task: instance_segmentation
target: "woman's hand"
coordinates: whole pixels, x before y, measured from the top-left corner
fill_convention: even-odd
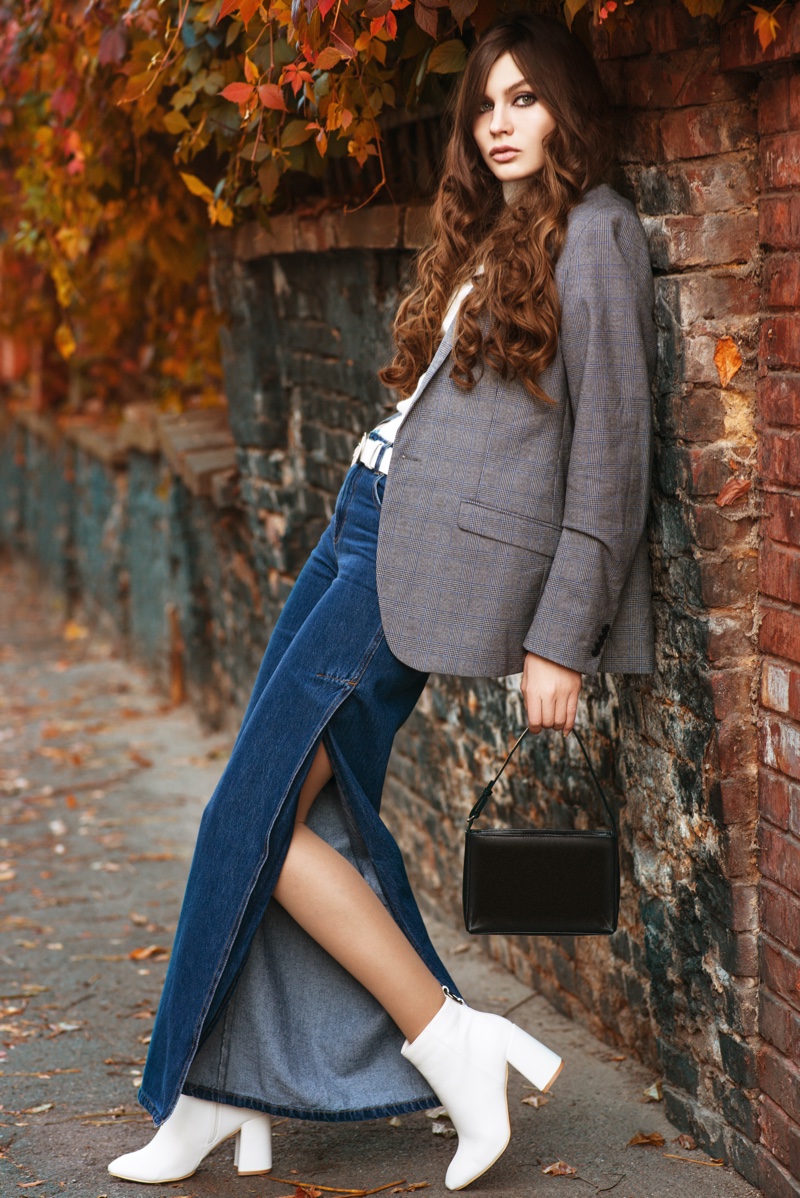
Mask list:
[[[582,679],[581,673],[527,651],[524,663],[521,690],[526,710],[529,730],[537,734],[544,727],[562,730],[566,736],[573,728]]]

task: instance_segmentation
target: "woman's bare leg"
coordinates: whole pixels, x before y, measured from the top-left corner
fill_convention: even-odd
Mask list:
[[[325,748],[321,742],[299,796],[295,828],[273,895],[289,914],[381,1003],[410,1042],[417,1036],[445,1002],[441,986],[362,875],[351,863],[305,824],[309,809],[320,790],[333,775]]]

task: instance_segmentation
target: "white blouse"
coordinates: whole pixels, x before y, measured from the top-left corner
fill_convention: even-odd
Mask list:
[[[425,371],[420,377],[413,393],[396,404],[397,410],[379,423],[368,436],[374,432],[381,442],[391,446],[382,455],[379,468],[384,472],[388,471],[393,445],[397,431],[407,416],[427,379],[429,373]],[[442,323],[442,333],[446,331],[454,320],[464,296],[473,288],[472,281],[467,281],[454,294],[445,313]],[[484,267],[481,263],[475,274],[483,273]]]

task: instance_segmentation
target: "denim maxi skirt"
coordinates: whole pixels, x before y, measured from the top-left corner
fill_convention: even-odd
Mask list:
[[[389,650],[382,627],[375,578],[378,525],[387,476],[356,462],[345,476],[331,521],[299,575],[270,638],[230,757],[203,814],[138,1098],[159,1126],[171,1113],[181,1092],[287,1117],[337,1121],[370,1119],[433,1107],[439,1100],[420,1073],[399,1054],[404,1035],[375,998],[308,935],[277,902],[269,902],[291,840],[298,796],[320,741],[324,742],[335,775],[312,804],[307,823],[357,867],[440,983],[460,993],[431,943],[412,892],[398,845],[379,816],[383,783],[394,736],[413,709],[429,676],[403,663]]]

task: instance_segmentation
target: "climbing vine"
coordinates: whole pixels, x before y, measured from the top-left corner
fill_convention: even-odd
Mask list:
[[[217,401],[221,390],[217,317],[207,283],[208,232],[254,218],[268,224],[270,214],[291,204],[293,172],[319,179],[333,158],[347,158],[358,172],[373,158],[378,179],[358,206],[380,192],[386,180],[381,122],[386,110],[439,102],[465,63],[470,43],[500,13],[519,6],[504,0],[79,0],[0,0],[0,289],[0,328],[8,336],[39,341],[50,364],[43,403],[114,413],[129,399],[156,398],[164,406]],[[648,0],[541,0],[532,7],[562,17],[571,28],[578,19],[604,27],[612,41],[622,28],[634,26]],[[771,9],[748,4],[763,49],[776,39],[784,0]],[[696,17],[721,18],[725,0],[674,0]]]

